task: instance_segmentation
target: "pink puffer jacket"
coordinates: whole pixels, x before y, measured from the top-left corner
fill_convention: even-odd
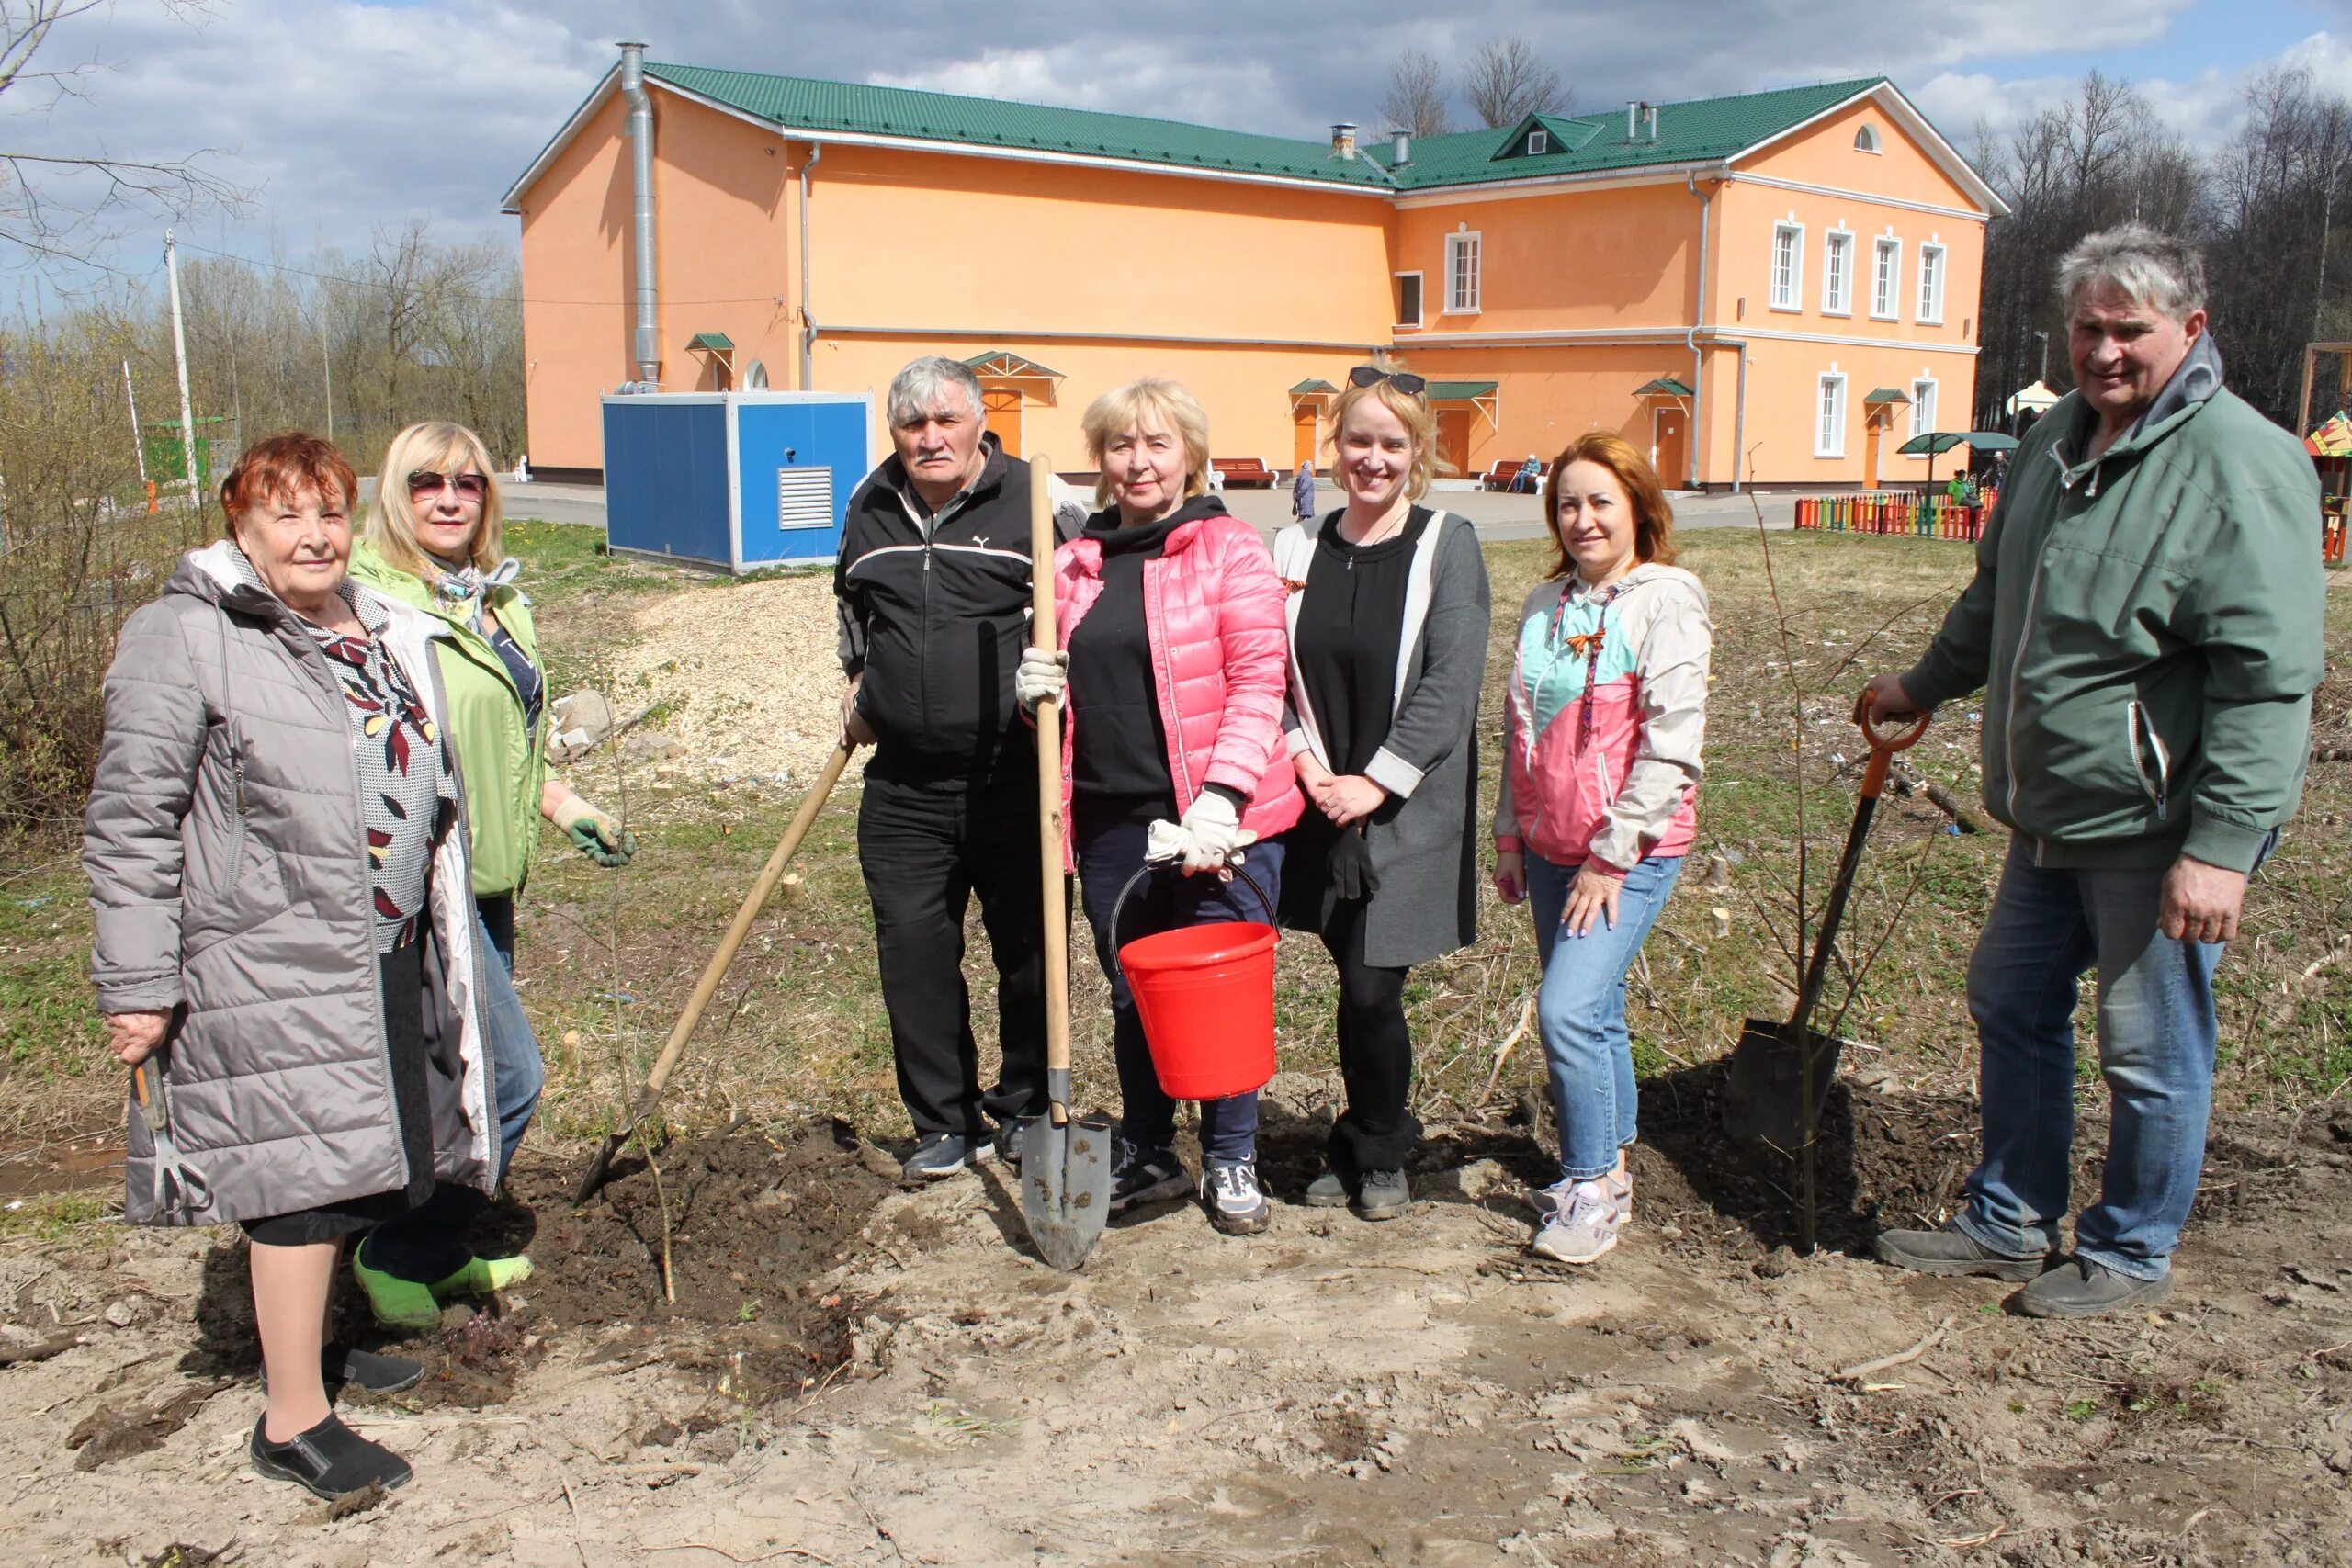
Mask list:
[[[1288,667],[1284,590],[1265,547],[1247,523],[1216,513],[1181,525],[1170,535],[1160,557],[1146,562],[1143,574],[1147,630],[1178,808],[1187,810],[1207,784],[1226,784],[1244,796],[1241,826],[1263,840],[1286,830],[1300,818],[1305,802],[1281,730]],[[1055,562],[1057,641],[1063,649],[1102,592],[1100,545],[1082,536],[1058,547]],[[1075,868],[1069,825],[1075,728],[1083,718],[1072,706],[1064,728],[1063,770],[1065,864]]]

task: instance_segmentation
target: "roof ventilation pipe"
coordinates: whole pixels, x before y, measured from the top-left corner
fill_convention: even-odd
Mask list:
[[[628,106],[628,129],[632,167],[635,299],[634,357],[639,383],[628,389],[648,392],[658,390],[661,367],[659,299],[656,276],[653,118],[650,96],[644,85],[644,42],[626,40],[621,44],[621,89]]]
[[[1392,150],[1391,167],[1401,167],[1410,163],[1411,155],[1411,131],[1405,128],[1391,129]]]
[[[1644,104],[1644,114],[1645,130],[1645,140],[1655,143],[1658,139],[1657,123],[1657,108],[1656,105]]]
[[[1640,100],[1629,100],[1627,104],[1627,114],[1625,136],[1628,142],[1637,140],[1639,117],[1642,106]]]
[[[1343,159],[1351,160],[1356,157],[1356,125],[1351,122],[1336,122],[1331,127],[1331,152],[1333,155]]]

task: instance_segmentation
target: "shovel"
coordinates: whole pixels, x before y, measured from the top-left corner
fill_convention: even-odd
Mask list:
[[[1033,1242],[1047,1264],[1071,1272],[1080,1268],[1105,1226],[1110,1203],[1112,1127],[1108,1121],[1073,1118],[1069,1029],[1067,890],[1063,863],[1060,702],[1050,698],[1037,705],[1036,723],[1046,1040],[1046,1114],[1025,1119],[1020,1130],[1023,1211]],[[1049,499],[1051,469],[1043,456],[1031,458],[1031,537],[1033,570],[1033,643],[1049,653],[1057,649],[1053,562],[1056,545]]]
[[[623,1124],[609,1134],[585,1170],[572,1201],[585,1203],[605,1183],[614,1156],[656,1107],[693,1032],[760,911],[768,899],[850,759],[850,748],[844,743],[833,750],[741,905],[694,990],[646,1080],[644,1089]]]
[[[1802,1241],[1804,1253],[1814,1251],[1815,1223],[1814,1138],[1838,1065],[1842,1042],[1816,1033],[1809,1027],[1826,979],[1834,948],[1872,819],[1896,753],[1916,744],[1928,726],[1930,715],[1918,714],[1907,728],[1888,737],[1872,728],[1868,718],[1866,693],[1853,713],[1871,750],[1854,818],[1792,1015],[1787,1021],[1747,1019],[1731,1061],[1723,1110],[1724,1131],[1737,1142],[1798,1155],[1802,1176]]]

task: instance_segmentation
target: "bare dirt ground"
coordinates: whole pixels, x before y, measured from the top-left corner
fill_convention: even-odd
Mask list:
[[[995,1563],[2339,1562],[2351,1538],[2352,1118],[2220,1126],[2177,1295],[2160,1311],[2079,1325],[2037,1325],[1999,1312],[2005,1285],[1906,1279],[1860,1256],[1871,1228],[1941,1213],[1965,1165],[1973,1110],[1963,1100],[1866,1089],[1835,1102],[1824,1251],[1806,1260],[1785,1249],[1787,1170],[1732,1164],[1714,1131],[1717,1066],[1646,1081],[1634,1229],[1602,1266],[1571,1276],[1524,1257],[1523,1184],[1544,1169],[1526,1126],[1455,1124],[1430,1141],[1417,1214],[1379,1226],[1285,1201],[1264,1236],[1223,1238],[1182,1203],[1114,1225],[1080,1275],[1056,1274],[1028,1252],[1014,1191],[999,1170],[904,1194],[889,1156],[841,1123],[773,1134],[742,1127],[663,1150],[662,1189],[636,1164],[584,1211],[563,1201],[579,1165],[527,1156],[519,1198],[485,1223],[531,1247],[541,1273],[505,1302],[426,1342],[427,1382],[389,1401],[346,1396],[345,1414],[417,1463],[410,1487],[342,1511],[252,1476],[243,1449],[258,1410],[240,1247],[220,1236],[84,1229],[69,1245],[20,1245],[0,1260],[6,1344],[81,1343],[1,1372],[0,1473],[12,1562],[70,1563]],[[1271,1091],[1266,1167],[1277,1194],[1293,1199],[1314,1170],[1333,1086],[1288,1074]],[[662,1212],[666,1201],[675,1303],[662,1299]]]

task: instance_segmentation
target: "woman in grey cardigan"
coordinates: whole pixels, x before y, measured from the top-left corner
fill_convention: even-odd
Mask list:
[[[1305,1201],[1380,1221],[1407,1212],[1411,1198],[1404,1167],[1421,1129],[1407,1105],[1413,1063],[1402,994],[1411,966],[1473,942],[1476,928],[1476,717],[1489,629],[1489,588],[1477,540],[1467,520],[1419,505],[1431,475],[1434,426],[1420,377],[1363,366],[1334,411],[1335,476],[1348,501],[1344,509],[1286,529],[1275,540],[1276,568],[1287,586],[1292,686],[1285,727],[1295,767],[1315,807],[1289,836],[1284,923],[1318,933],[1339,970],[1338,1043],[1347,1102],[1330,1134],[1327,1169],[1307,1190]]]
[[[126,1215],[136,1224],[242,1224],[248,1235],[266,1402],[249,1445],[255,1469],[329,1497],[409,1479],[406,1461],[345,1427],[330,1408],[328,1382],[393,1391],[419,1379],[416,1362],[322,1345],[329,1287],[342,1240],[414,1207],[443,1179],[490,1190],[496,1168],[497,1134],[474,980],[477,957],[459,784],[442,732],[443,699],[429,646],[438,623],[346,581],[356,475],[329,442],[294,434],[262,441],[241,457],[220,488],[229,536],[186,558],[160,597],[126,621],[106,684],[107,727],[85,819],[85,861],[96,918],[93,976],[115,1055],[141,1077],[130,1115]]]

